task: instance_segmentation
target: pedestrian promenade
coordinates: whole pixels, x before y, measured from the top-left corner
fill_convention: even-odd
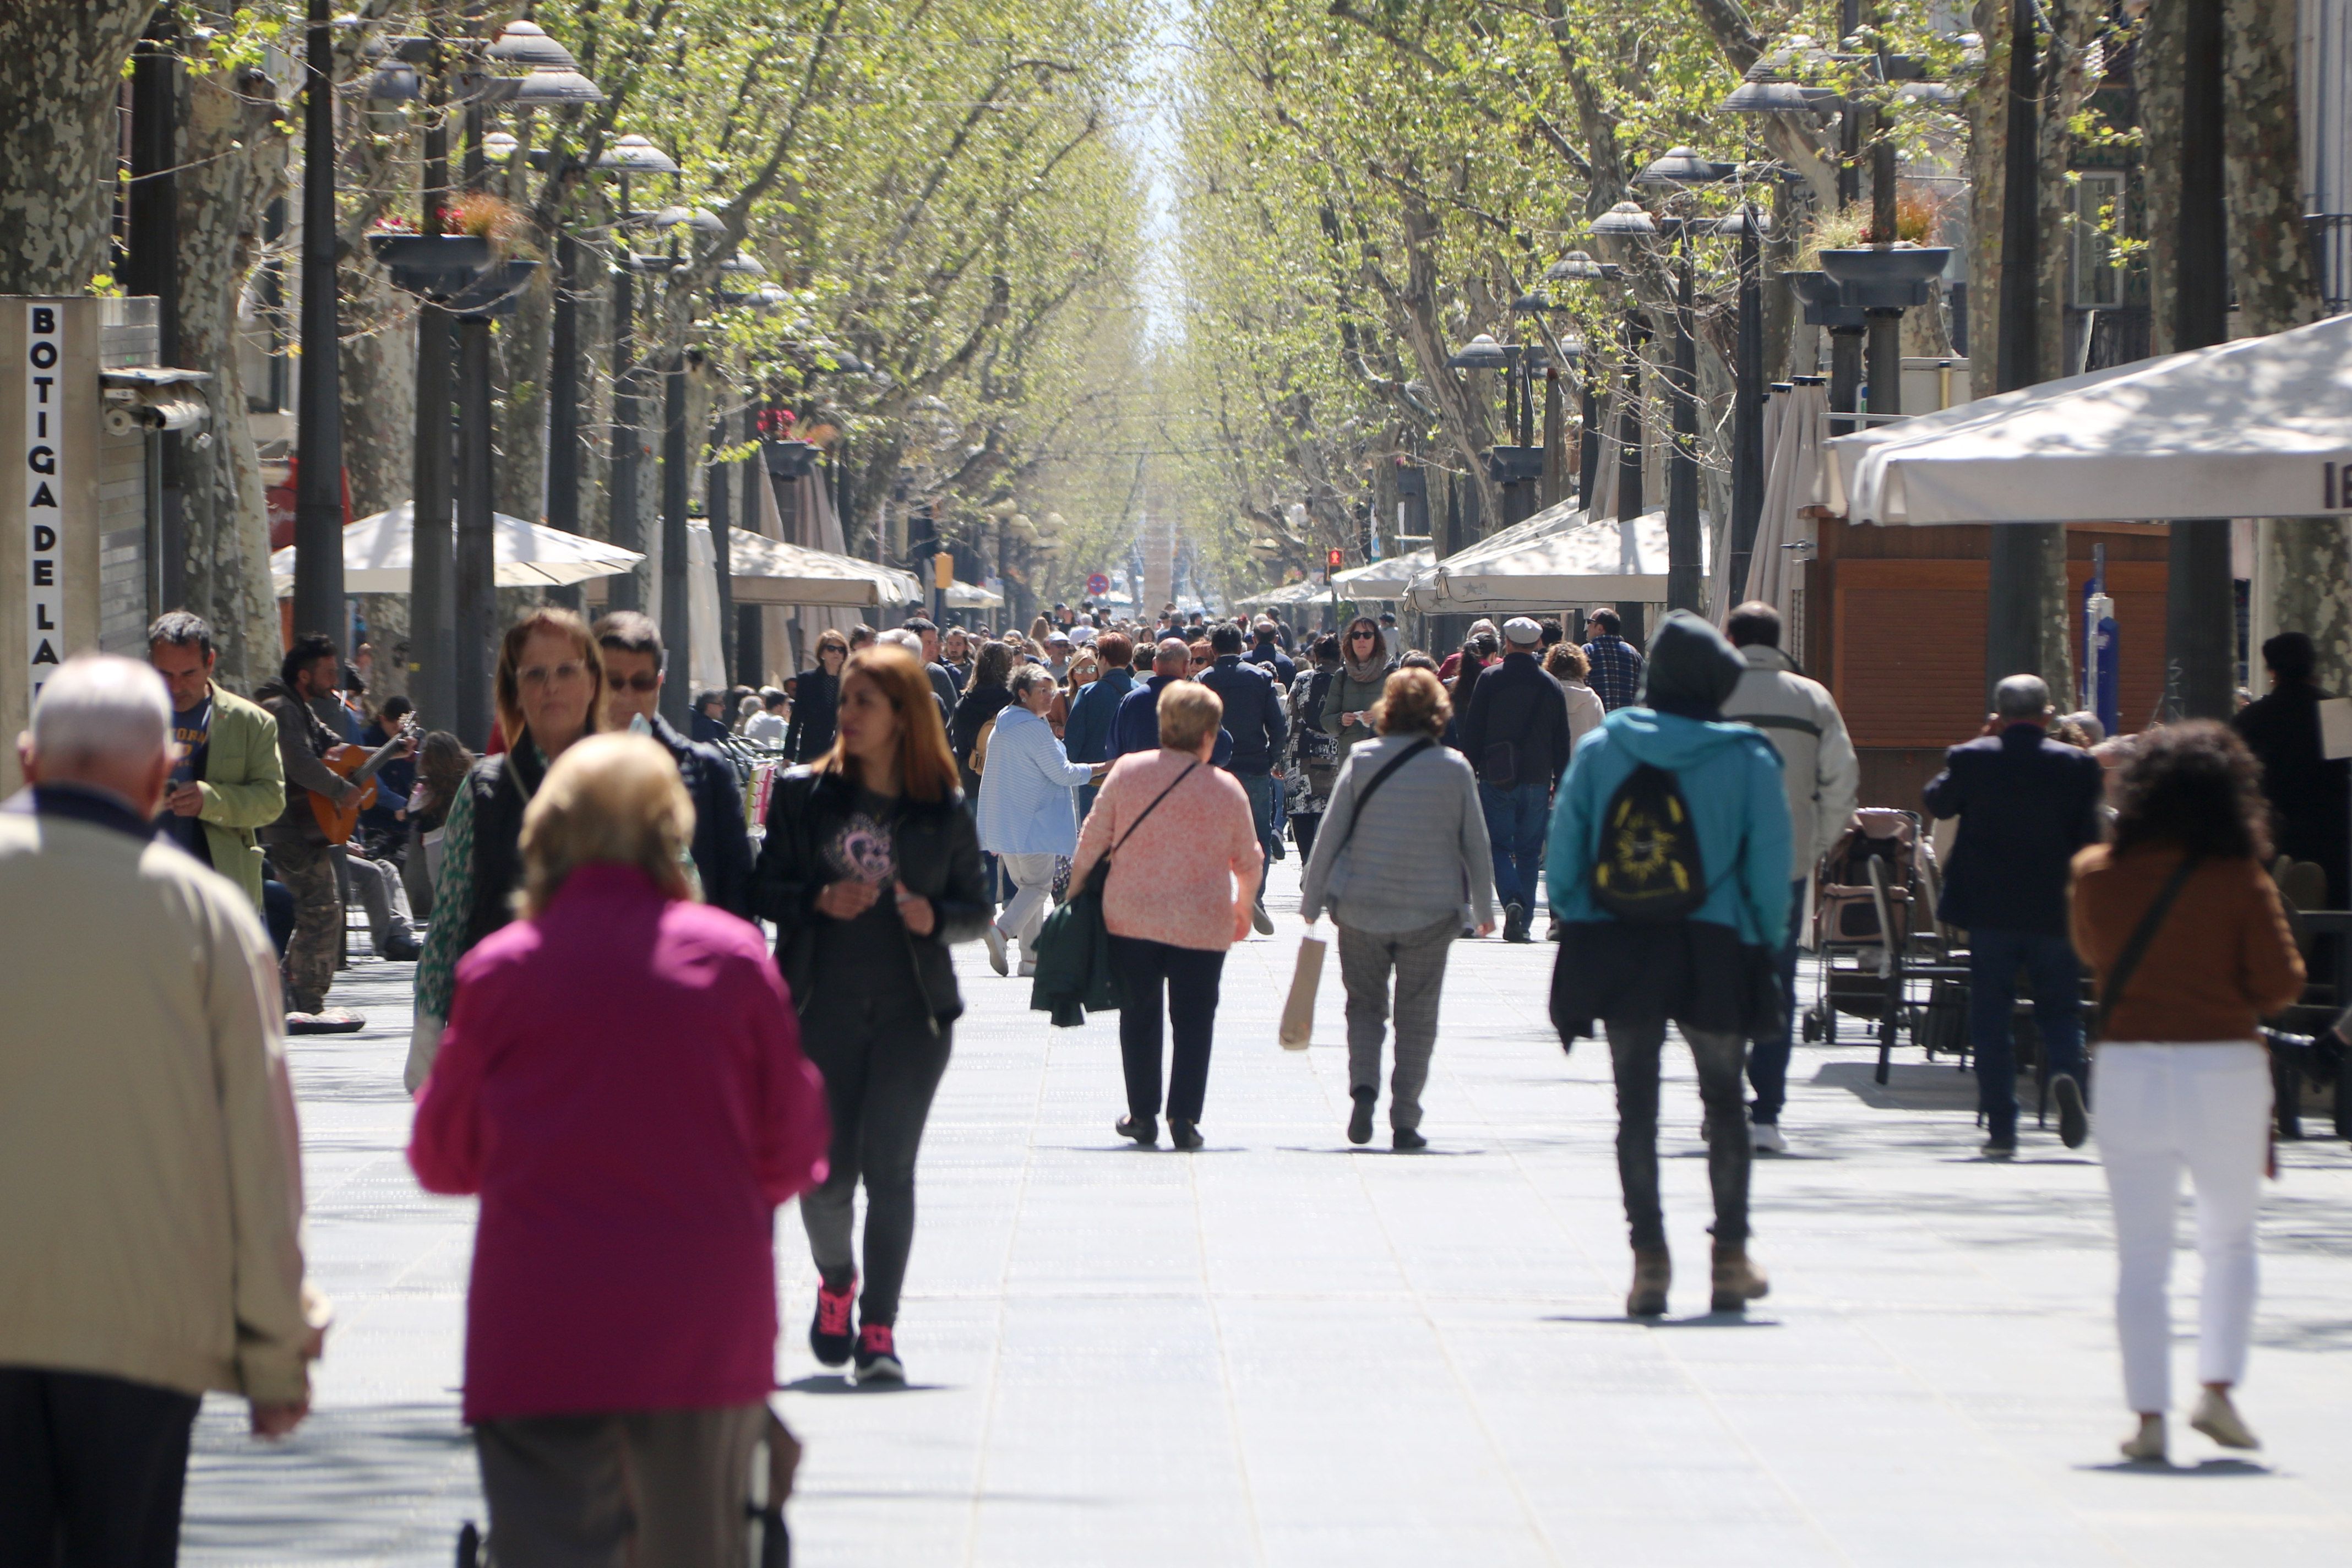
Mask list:
[[[974,945],[959,952],[970,1010],[923,1150],[917,1241],[898,1332],[912,1386],[861,1394],[814,1363],[803,1336],[816,1286],[795,1213],[779,1216],[785,1318],[782,1409],[809,1447],[793,1520],[800,1564],[1588,1564],[1638,1568],[1686,1564],[2341,1564],[2352,1533],[2352,1149],[2338,1141],[2284,1145],[2263,1208],[2263,1300],[2242,1409],[2268,1446],[2246,1463],[2176,1423],[2173,1471],[2123,1467],[2114,1447],[2126,1428],[2109,1305],[2113,1267],[2099,1170],[2028,1124],[2015,1164],[1978,1160],[1971,1079],[1910,1057],[1881,1089],[1864,1049],[1798,1047],[1785,1120],[1793,1152],[1758,1162],[1754,1249],[1775,1288],[1744,1320],[1705,1317],[1706,1185],[1687,1055],[1672,1047],[1661,1152],[1678,1278],[1671,1316],[1649,1327],[1622,1318],[1629,1265],[1612,1151],[1615,1125],[1605,1052],[1588,1041],[1564,1059],[1544,1014],[1550,946],[1456,945],[1420,1155],[1348,1146],[1346,1059],[1335,954],[1308,1053],[1273,1043],[1297,933],[1295,857],[1272,878],[1278,932],[1230,956],[1200,1154],[1138,1151],[1110,1131],[1121,1105],[1115,1019],[1053,1032]],[[310,1424],[275,1448],[245,1438],[240,1403],[208,1400],[188,1488],[187,1563],[446,1564],[458,1521],[482,1513],[456,1398],[472,1205],[422,1194],[404,1165],[408,967],[360,961],[334,997],[370,1015],[365,1034],[293,1042],[304,1121],[313,1277],[340,1306]],[[2181,1255],[2175,1326],[2189,1327],[2198,1265]]]

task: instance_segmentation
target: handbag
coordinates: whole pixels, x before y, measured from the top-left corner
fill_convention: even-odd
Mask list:
[[[1047,1011],[1054,1027],[1083,1026],[1087,1013],[1118,1010],[1121,1005],[1109,957],[1109,939],[1101,902],[1111,858],[1160,804],[1201,765],[1195,761],[1150,803],[1090,870],[1084,885],[1076,887],[1067,900],[1045,917],[1036,940],[1037,967],[1033,982],[1031,1009]]]

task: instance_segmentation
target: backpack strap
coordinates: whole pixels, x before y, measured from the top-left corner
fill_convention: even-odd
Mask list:
[[[2093,1040],[2104,1039],[2105,1028],[2115,1006],[2167,915],[2202,858],[2200,854],[2186,854],[2143,916],[2120,952],[2104,985],[2095,1012],[2092,1033]]]

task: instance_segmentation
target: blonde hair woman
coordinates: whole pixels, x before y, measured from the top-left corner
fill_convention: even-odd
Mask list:
[[[1120,1039],[1129,1112],[1115,1124],[1118,1133],[1148,1147],[1155,1143],[1161,1102],[1162,1008],[1174,1035],[1165,1104],[1171,1141],[1179,1150],[1196,1150],[1225,950],[1249,931],[1263,858],[1247,795],[1232,774],[1208,765],[1219,738],[1223,704],[1215,692],[1192,680],[1171,680],[1157,697],[1158,749],[1123,755],[1106,777],[1080,833],[1071,885],[1083,888],[1096,863],[1109,858],[1102,907],[1121,992]]]
[[[493,686],[499,723],[509,749],[476,763],[449,808],[430,927],[416,973],[415,1023],[404,1080],[412,1093],[425,1081],[449,1007],[458,962],[472,947],[511,920],[511,895],[522,879],[520,837],[525,812],[553,763],[572,745],[600,728],[604,707],[605,675],[601,648],[583,617],[568,610],[542,606],[509,627],[501,641]]]
[[[743,1564],[750,1452],[767,1423],[777,1338],[773,1210],[823,1176],[828,1132],[823,1086],[799,1047],[795,1016],[756,927],[689,899],[683,860],[694,815],[673,758],[651,738],[615,733],[582,739],[551,763],[523,815],[518,921],[484,939],[460,963],[456,1008],[418,1103],[408,1159],[427,1191],[481,1196],[467,1310],[463,1417],[474,1431],[485,1496],[502,1559],[550,1561],[587,1538],[634,1562]]]

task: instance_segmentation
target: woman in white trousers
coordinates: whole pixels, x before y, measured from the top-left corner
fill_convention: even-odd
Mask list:
[[[2299,997],[2305,975],[2274,887],[2263,866],[2270,850],[2254,758],[2227,727],[2203,721],[2144,732],[2120,774],[2114,842],[2084,849],[2074,862],[2073,942],[2099,981],[2096,1139],[2114,1208],[2118,1258],[2116,1311],[2127,1401],[2139,1425],[2121,1447],[2129,1460],[2166,1458],[2171,1347],[2168,1295],[2179,1180],[2185,1168],[2194,1189],[2202,1270],[2198,1377],[2203,1388],[2189,1424],[2227,1448],[2259,1447],[2230,1396],[2245,1373],[2257,1284],[2254,1228],[2273,1102],[2269,1063],[2256,1025]]]

